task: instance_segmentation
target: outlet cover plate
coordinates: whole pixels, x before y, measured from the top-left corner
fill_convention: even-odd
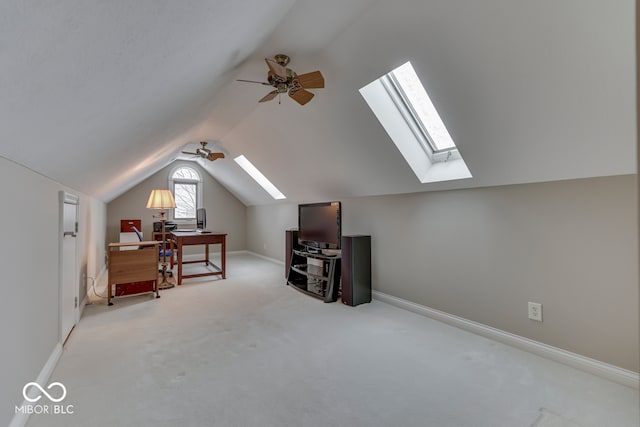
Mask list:
[[[528,302],[528,317],[529,319],[537,321],[542,322],[542,304],[533,302]]]

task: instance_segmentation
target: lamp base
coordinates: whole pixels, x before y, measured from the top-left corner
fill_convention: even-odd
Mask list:
[[[158,289],[161,290],[173,288],[175,285],[175,281],[172,271],[167,270],[168,266],[165,259],[161,264],[161,268],[159,271]]]
[[[169,289],[175,287],[175,279],[171,271],[166,271],[161,269],[159,273],[158,282],[158,289],[160,290]]]
[[[159,284],[158,285],[158,289],[162,290],[169,289],[174,287],[176,286],[172,283],[165,281]]]

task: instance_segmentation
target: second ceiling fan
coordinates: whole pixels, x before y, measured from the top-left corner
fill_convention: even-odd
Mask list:
[[[213,161],[220,158],[225,158],[224,153],[220,152],[214,152],[207,148],[206,149],[207,141],[201,141],[200,143],[202,147],[195,150],[195,152],[183,151],[181,152],[184,154],[194,155],[196,157],[204,158],[210,161]]]
[[[267,82],[263,82],[238,79],[238,81],[256,83],[276,88],[259,100],[259,102],[264,102],[272,100],[279,94],[287,93],[293,99],[301,105],[305,105],[315,96],[306,89],[311,89],[324,88],[324,79],[320,71],[315,71],[308,73],[298,75],[291,69],[286,67],[290,61],[289,56],[282,54],[277,54],[274,59],[264,58],[269,69],[267,78]]]

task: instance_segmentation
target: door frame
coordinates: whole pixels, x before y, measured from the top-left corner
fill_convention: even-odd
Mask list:
[[[77,236],[78,228],[79,206],[79,196],[62,190],[59,193],[59,253],[58,302],[59,307],[58,312],[58,341],[62,346],[67,339],[67,335],[63,334],[63,317],[64,303],[63,299],[64,291],[63,275],[64,263],[64,208],[65,204],[71,204],[76,206],[76,218],[75,231]],[[73,325],[71,329],[77,324],[79,313],[78,290],[79,284],[74,279],[73,286],[73,292],[76,303],[74,305],[74,312],[70,313],[73,319]],[[74,277],[78,278],[78,244],[76,239],[74,258]]]

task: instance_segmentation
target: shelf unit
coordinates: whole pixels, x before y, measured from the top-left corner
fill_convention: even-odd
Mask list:
[[[339,255],[325,255],[321,253],[313,253],[300,249],[292,249],[291,258],[287,279],[287,284],[304,293],[321,299],[325,302],[337,302],[340,285],[341,259]]]

